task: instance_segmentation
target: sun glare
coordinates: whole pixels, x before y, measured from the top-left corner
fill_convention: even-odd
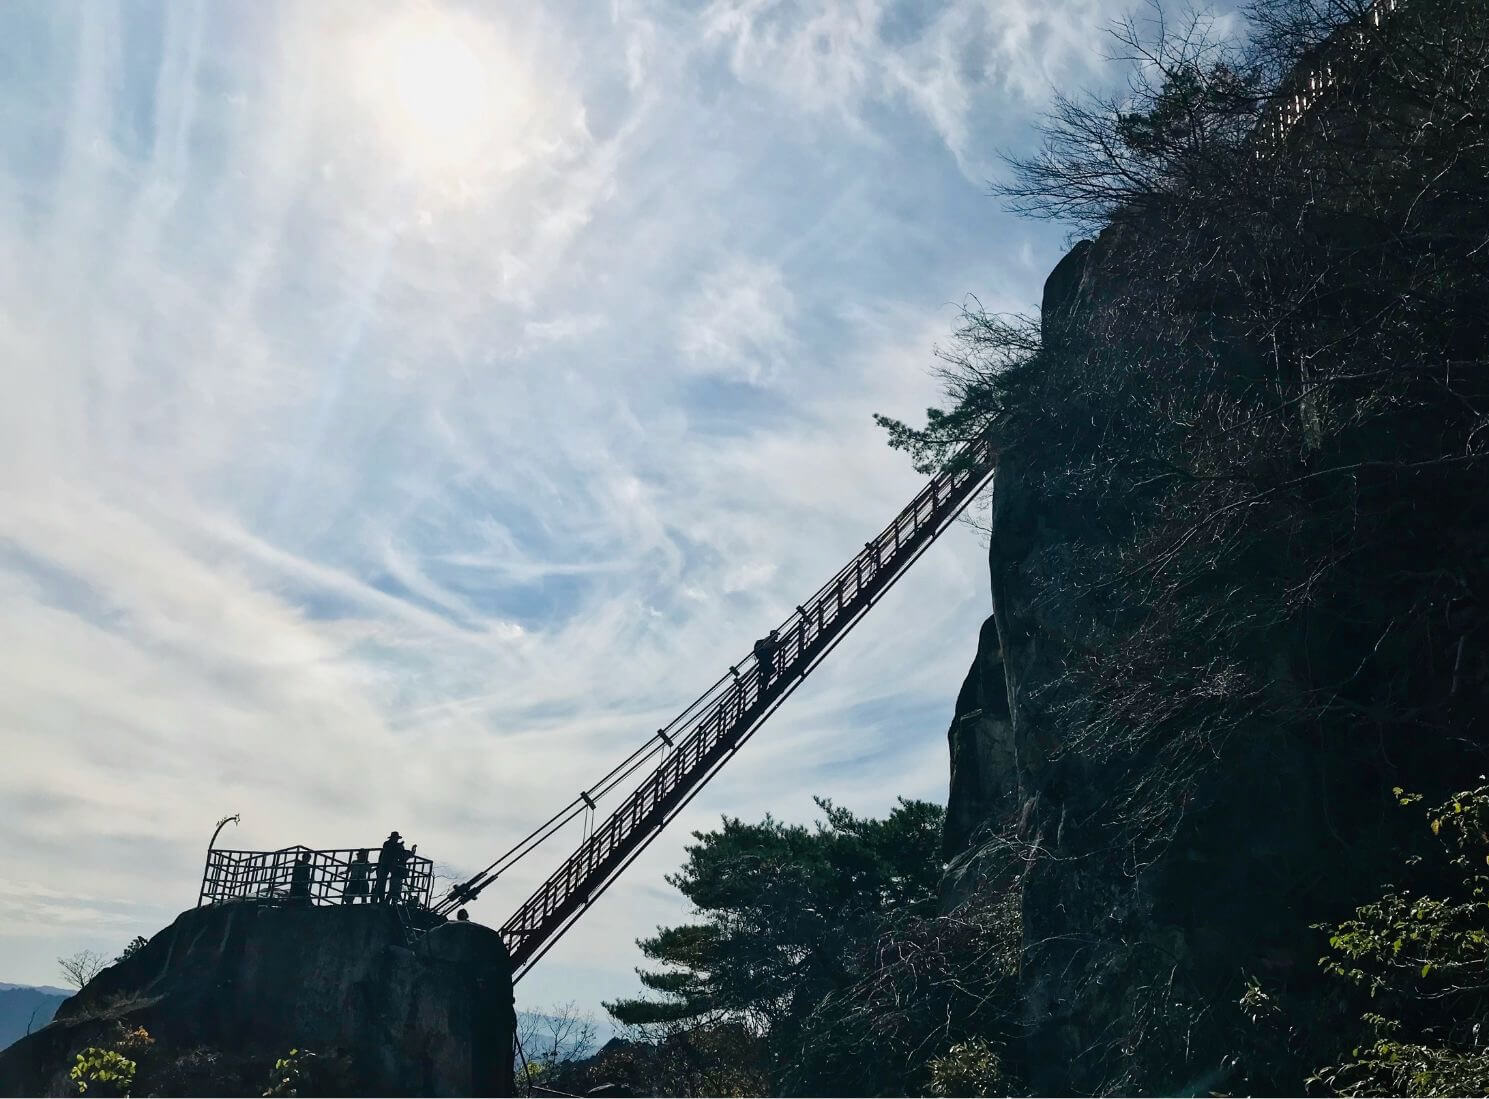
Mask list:
[[[513,106],[510,73],[502,73],[499,54],[481,31],[426,10],[394,21],[380,36],[363,73],[374,92],[375,110],[401,154],[418,167],[442,171],[465,168],[495,140]]]
[[[482,63],[468,44],[457,37],[450,27],[435,27],[415,36],[399,46],[391,74],[396,100],[407,124],[424,131],[440,143],[462,145],[472,141],[479,132],[489,95],[488,76]]]

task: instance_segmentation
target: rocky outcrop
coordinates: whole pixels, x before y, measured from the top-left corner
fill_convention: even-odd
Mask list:
[[[106,969],[58,1010],[55,1021],[0,1053],[0,1093],[8,1095],[75,1094],[66,1076],[78,1049],[108,1043],[121,1023],[144,1027],[162,1050],[184,1052],[199,1049],[229,1052],[236,1061],[260,1059],[267,1066],[293,1048],[311,1050],[346,1067],[342,1085],[372,1095],[512,1095],[511,1047],[515,1027],[510,961],[496,931],[468,921],[437,926],[408,947],[395,913],[385,906],[282,908],[243,903],[190,909],[126,960]]]
[[[1015,803],[1017,769],[1008,699],[995,617],[988,617],[980,632],[977,653],[957,698],[954,721],[948,734],[951,766],[947,816],[942,847],[947,858],[954,858],[972,848],[975,834],[989,821],[1002,820]]]
[[[1090,495],[1057,491],[1061,474],[1047,459],[1004,448],[991,492],[989,561],[993,614],[984,627],[949,730],[951,780],[945,837],[947,909],[991,888],[1018,890],[1024,943],[1020,977],[1023,1043],[1017,1057],[1035,1094],[1082,1094],[1137,1090],[1193,1094],[1218,1089],[1295,1087],[1305,1074],[1244,1077],[1230,1030],[1241,1023],[1238,1000],[1253,976],[1299,1001],[1326,1002],[1330,994],[1314,961],[1324,947],[1311,924],[1345,916],[1376,889],[1400,858],[1394,840],[1407,822],[1392,815],[1391,785],[1433,789],[1465,778],[1466,749],[1393,730],[1381,719],[1364,735],[1294,718],[1326,691],[1344,692],[1367,720],[1402,702],[1465,691],[1447,683],[1451,649],[1426,682],[1424,648],[1392,650],[1397,613],[1365,585],[1347,589],[1348,607],[1309,606],[1256,632],[1253,648],[1242,653],[1251,711],[1184,760],[1183,782],[1145,782],[1170,763],[1168,742],[1155,735],[1139,749],[1106,752],[1087,732],[1069,670],[1116,643],[1145,607],[1135,598],[1116,611],[1073,578],[1081,561],[1089,576],[1117,522],[1092,517]],[[1124,292],[1123,241],[1111,230],[1095,242],[1081,242],[1049,276],[1041,308],[1046,353],[1096,339],[1092,320]],[[1238,340],[1221,301],[1185,307],[1220,359],[1216,377],[1246,380],[1255,372],[1256,354]],[[1289,565],[1287,531],[1255,549],[1256,571],[1215,586],[1214,601],[1248,599]],[[1161,837],[1132,823],[1150,808],[1164,823]],[[1349,443],[1390,455],[1395,435]],[[1372,682],[1360,673],[1368,666],[1395,677]]]

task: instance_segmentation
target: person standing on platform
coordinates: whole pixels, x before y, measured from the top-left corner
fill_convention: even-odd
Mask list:
[[[312,868],[309,853],[301,852],[292,867],[291,880],[288,897],[291,906],[300,907],[308,907],[311,903],[310,889]]]
[[[392,869],[389,890],[390,903],[396,904],[401,902],[403,890],[408,873],[408,864],[418,849],[416,844],[411,850],[404,850],[400,842],[397,860]]]
[[[367,900],[369,889],[368,879],[371,869],[368,849],[360,849],[349,867],[347,882],[344,888],[342,899],[342,904],[354,904]]]
[[[375,879],[373,893],[373,903],[381,903],[385,901],[389,877],[400,864],[405,851],[399,834],[395,829],[381,846],[375,869]]]

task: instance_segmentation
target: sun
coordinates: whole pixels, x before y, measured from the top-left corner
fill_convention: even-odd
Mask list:
[[[465,169],[490,147],[512,105],[511,73],[502,73],[501,56],[482,29],[426,8],[393,20],[379,34],[363,66],[363,84],[372,92],[372,108],[400,156],[415,167],[441,172]]]
[[[406,41],[399,43],[392,59],[391,90],[404,127],[424,134],[430,141],[458,152],[479,141],[488,111],[490,96],[490,79],[486,66],[469,43],[457,36],[453,27],[436,24],[410,36]]]

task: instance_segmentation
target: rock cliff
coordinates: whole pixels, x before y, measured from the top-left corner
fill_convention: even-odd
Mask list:
[[[1351,422],[1323,443],[1300,400],[1300,453],[1275,479],[1288,486],[1367,457],[1390,472],[1352,482],[1349,502],[1298,493],[1294,515],[1259,532],[1236,527],[1214,573],[1196,572],[1171,623],[1151,626],[1164,604],[1148,589],[1123,581],[1126,562],[1111,546],[1140,544],[1142,495],[1126,515],[1101,515],[1100,493],[1070,490],[1059,459],[1015,446],[1002,451],[992,493],[989,554],[992,606],[949,728],[951,779],[945,839],[947,907],[994,883],[1019,892],[1024,943],[1020,989],[1025,1039],[1019,1055],[1034,1094],[1287,1089],[1304,1078],[1276,1070],[1287,1049],[1251,1058],[1234,1037],[1248,980],[1260,979],[1299,1002],[1329,1003],[1316,961],[1324,946],[1311,926],[1362,904],[1399,863],[1398,837],[1409,823],[1392,804],[1392,785],[1436,791],[1482,770],[1483,746],[1466,733],[1485,680],[1472,640],[1485,561],[1472,547],[1484,531],[1470,482],[1446,474],[1431,483],[1390,470],[1426,418],[1416,411],[1363,430]],[[1042,356],[1089,349],[1112,334],[1103,313],[1124,309],[1131,241],[1113,230],[1077,245],[1046,281],[1042,310]],[[1229,303],[1221,297],[1192,312],[1223,379],[1251,379],[1262,351],[1233,336]],[[1240,625],[1214,635],[1230,648],[1208,650],[1183,629],[1221,613]],[[1329,545],[1329,567],[1348,575],[1300,572],[1296,545]],[[1462,583],[1456,603],[1425,588],[1431,569]],[[1108,658],[1139,631],[1149,630],[1131,656]],[[1146,739],[1121,744],[1123,713]],[[1093,469],[1107,457],[1099,440],[1081,460]],[[1456,335],[1483,350],[1483,327]],[[1271,595],[1317,585],[1293,603]],[[1106,690],[1099,716],[1087,690]],[[1139,684],[1124,696],[1121,674]],[[1327,1005],[1312,1016],[1327,1028]]]
[[[162,1062],[205,1051],[249,1073],[246,1084],[261,1091],[267,1068],[293,1048],[313,1051],[325,1062],[339,1064],[339,1086],[372,1095],[512,1095],[511,1047],[515,1024],[509,959],[496,931],[471,922],[441,924],[407,947],[395,912],[384,906],[281,908],[242,903],[187,910],[127,960],[108,968],[61,1006],[53,1022],[0,1053],[0,1094],[57,1095],[77,1093],[66,1077],[77,1051],[89,1045],[108,1045],[121,1024],[144,1027],[154,1039]],[[198,1075],[184,1083],[191,1093],[233,1094],[234,1080]]]

